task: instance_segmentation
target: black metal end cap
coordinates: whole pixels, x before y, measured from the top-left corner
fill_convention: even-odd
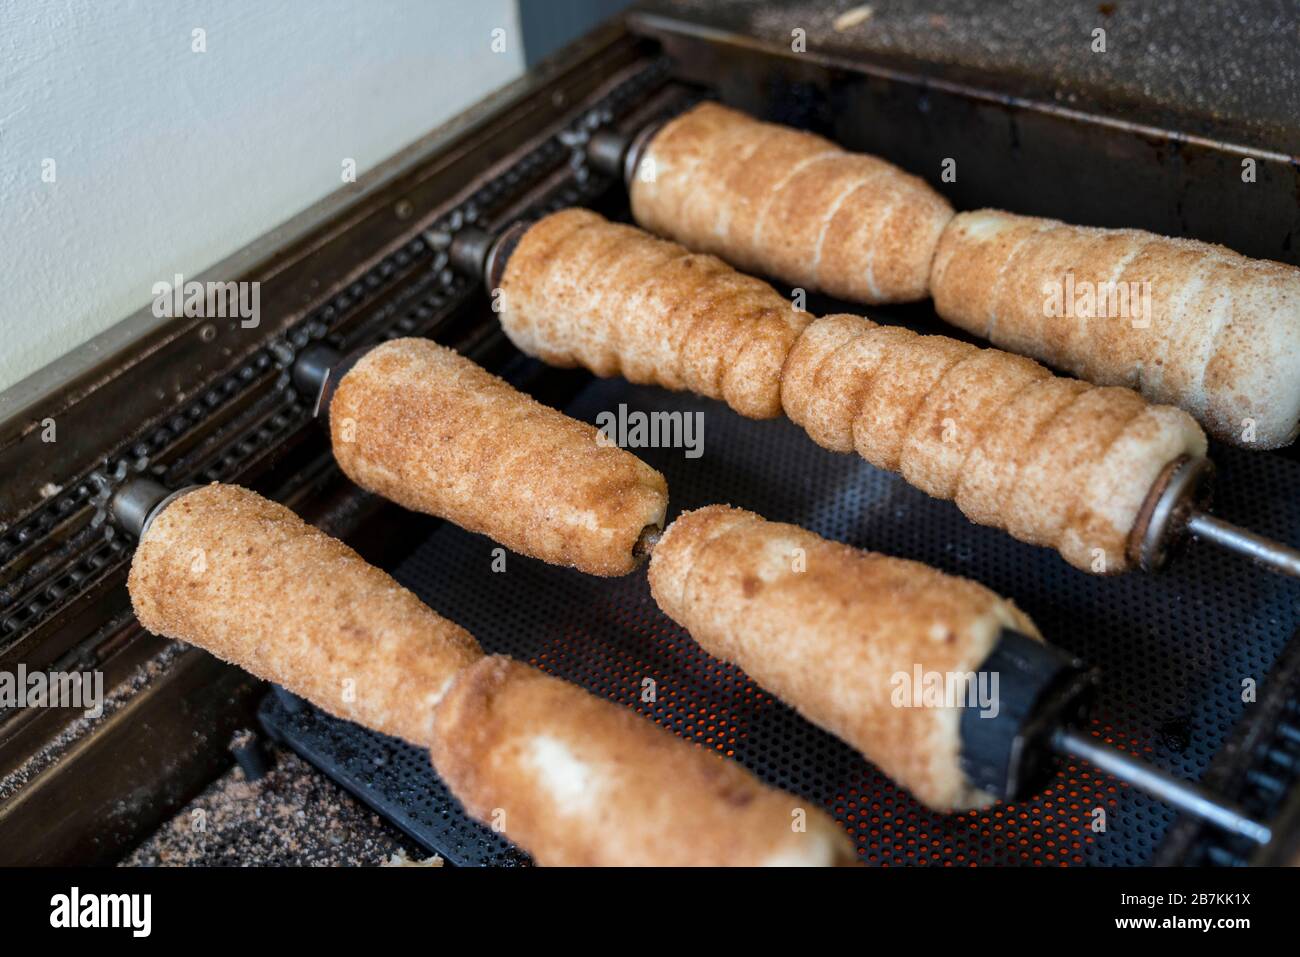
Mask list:
[[[360,346],[345,355],[321,342],[303,350],[294,364],[292,372],[295,386],[306,396],[314,398],[313,417],[327,419],[330,403],[339,383],[360,359],[375,346],[371,345]]]
[[[614,128],[606,127],[593,132],[587,142],[585,150],[586,156],[592,167],[606,176],[622,177],[624,159],[631,141],[631,137]]]
[[[632,138],[624,154],[622,175],[626,186],[630,187],[634,178],[638,173],[642,161],[652,141],[667,124],[667,118],[648,124],[641,128]]]
[[[149,478],[135,478],[125,483],[112,497],[109,507],[114,523],[124,531],[138,538],[143,538],[153,520],[173,501],[198,487],[191,485],[174,491]]]
[[[1186,542],[1186,524],[1189,516],[1194,510],[1208,506],[1213,491],[1214,467],[1212,462],[1203,457],[1182,456],[1168,464],[1157,478],[1139,511],[1128,541],[1128,553],[1130,560],[1146,571],[1158,571]]]
[[[1097,674],[1067,652],[1010,629],[1003,629],[996,645],[979,669],[979,675],[997,675],[996,709],[970,703],[962,709],[960,725],[962,767],[972,785],[1005,800],[1015,800],[1039,790],[1052,771],[1050,736],[1057,727],[1079,721],[1085,714],[1097,681]]]
[[[322,342],[316,342],[305,347],[296,357],[291,369],[291,379],[294,386],[302,395],[315,399],[319,396],[332,367],[337,363],[340,357],[338,350]]]
[[[453,235],[447,248],[449,263],[457,272],[477,278],[485,278],[485,266],[488,255],[496,239],[494,234],[485,229],[475,226],[464,226]]]
[[[484,263],[484,283],[491,296],[500,287],[508,261],[523,237],[536,222],[532,218],[517,220],[502,231],[490,248]]]

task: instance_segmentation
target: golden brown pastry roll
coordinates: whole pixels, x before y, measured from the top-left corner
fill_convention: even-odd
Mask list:
[[[664,477],[628,452],[600,440],[596,429],[531,399],[456,352],[424,339],[399,339],[380,345],[363,356],[342,378],[328,408],[333,449],[340,467],[355,483],[415,511],[439,516],[471,531],[484,534],[517,552],[605,577],[629,573],[642,561],[637,542],[645,530],[661,528],[668,499]]]
[[[857,452],[874,465],[897,472],[931,496],[954,500],[971,521],[1004,529],[1020,540],[1057,549],[1071,565],[1094,573],[1115,573],[1129,569],[1128,539],[1150,489],[1165,466],[1180,456],[1205,454],[1206,438],[1189,415],[1174,407],[1151,405],[1129,389],[1099,387],[1055,376],[1030,359],[896,327],[883,327],[857,316],[840,315],[821,318],[807,328],[789,355],[783,376],[782,399],[786,413],[824,447]]]
[[[630,184],[633,215],[642,226],[700,252],[714,253],[741,268],[856,301],[875,303],[916,300],[927,295],[930,264],[940,235],[953,212],[947,201],[921,180],[876,157],[848,152],[822,137],[764,122],[714,103],[702,103],[669,122],[651,139]]]
[[[779,384],[782,365],[793,342],[810,319],[763,282],[740,274],[713,256],[698,255],[632,227],[610,222],[589,210],[573,208],[551,214],[527,230],[508,259],[501,283],[499,318],[508,337],[524,352],[557,366],[581,366],[601,376],[621,375],[635,383],[651,383],[723,400],[742,415],[761,419],[780,415]]]
[[[854,848],[833,819],[807,801],[763,785],[741,766],[685,741],[609,701],[506,657],[488,657],[461,674],[438,708],[437,737],[431,752],[435,768],[473,817],[500,828],[544,866],[672,866],[835,865],[855,862]]]
[[[1300,420],[1300,269],[1277,263],[1249,259],[1220,246],[1137,231],[1088,228],[990,210],[959,214],[944,231],[933,266],[931,285],[937,311],[943,318],[1006,349],[1034,357],[1097,384],[1128,386],[1155,401],[1181,406],[1224,442],[1256,449],[1276,448],[1294,440]]]
[[[477,642],[468,632],[430,610],[418,598],[339,541],[306,524],[288,509],[239,486],[213,484],[187,492],[167,505],[149,525],[134,554],[127,584],[137,618],[148,631],[194,644],[262,678],[281,685],[332,714],[425,747],[433,741],[434,709],[458,672],[483,657]]]
[[[732,663],[814,723],[842,738],[927,805],[943,811],[987,806],[994,798],[972,786],[961,767],[960,706],[906,707],[896,695],[902,675],[910,681],[916,669],[948,675],[978,672],[1005,627],[1038,638],[1037,628],[1015,605],[976,583],[941,573],[920,563],[865,552],[821,538],[796,526],[768,521],[749,511],[716,505],[681,514],[669,527],[652,554],[649,572],[652,593],[659,606],[711,654]]]

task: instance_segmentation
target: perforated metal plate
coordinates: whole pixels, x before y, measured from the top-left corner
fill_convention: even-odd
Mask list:
[[[635,450],[669,478],[673,512],[716,502],[735,504],[850,544],[919,560],[977,580],[1019,602],[1051,640],[1104,669],[1104,685],[1094,710],[1094,728],[1120,745],[1183,777],[1199,778],[1243,709],[1243,680],[1261,681],[1300,621],[1300,587],[1204,546],[1195,546],[1164,574],[1099,579],[1071,569],[1053,552],[1017,543],[1001,532],[969,524],[952,504],[936,501],[854,456],[823,451],[788,421],[748,422],[717,403],[615,380],[592,382],[567,410],[587,422],[624,404],[629,410],[700,413],[704,423],[703,456],[688,460],[680,448]],[[616,580],[595,579],[511,554],[504,574],[491,571],[493,542],[445,524],[392,572],[438,611],[469,629],[489,651],[508,653],[644,714],[680,736],[738,760],[766,781],[821,803],[852,833],[863,861],[874,864],[1138,865],[1148,863],[1174,816],[1168,808],[1086,767],[1070,766],[1034,801],[954,816],[930,813],[842,743],[807,723],[736,670],[709,657],[655,607],[643,573]],[[294,746],[431,847],[462,863],[510,861],[496,835],[464,819],[419,752],[335,720],[313,715],[280,728]],[[1218,513],[1285,541],[1300,542],[1300,464],[1278,456],[1215,448],[1220,473]],[[640,701],[644,678],[655,679],[656,701]]]
[[[258,713],[264,728],[277,740],[289,746],[431,852],[438,853],[455,865],[515,866],[529,863],[528,857],[496,833],[469,820],[430,767],[428,753],[409,744],[327,715],[279,688],[264,699]]]

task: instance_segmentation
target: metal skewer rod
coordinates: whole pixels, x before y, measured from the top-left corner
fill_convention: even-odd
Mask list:
[[[1293,548],[1237,526],[1200,510],[1193,510],[1184,523],[1186,532],[1242,556],[1256,561],[1271,571],[1300,578],[1300,550]]]
[[[1254,820],[1243,810],[1195,783],[1180,779],[1112,747],[1096,742],[1089,734],[1074,728],[1060,728],[1051,737],[1051,746],[1058,754],[1079,758],[1180,810],[1232,833],[1244,836],[1260,844],[1268,843],[1272,830],[1266,825]]]

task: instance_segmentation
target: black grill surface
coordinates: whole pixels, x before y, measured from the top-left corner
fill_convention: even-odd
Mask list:
[[[969,524],[953,504],[936,501],[855,456],[826,452],[788,421],[751,422],[710,401],[612,380],[591,382],[567,410],[593,423],[601,411],[701,412],[704,424],[703,456],[688,460],[681,449],[634,449],[669,479],[673,512],[723,501],[857,546],[924,561],[951,573],[971,577],[1014,599],[1036,620],[1046,637],[1103,669],[1103,687],[1092,716],[1094,732],[1180,776],[1198,779],[1244,709],[1243,681],[1261,682],[1300,622],[1300,587],[1205,546],[1195,546],[1166,572],[1100,579],[1072,570],[1054,552],[1020,544],[1001,532]],[[487,650],[512,655],[633,709],[688,740],[736,759],[769,783],[821,802],[853,835],[863,862],[882,865],[929,864],[1141,865],[1149,862],[1175,815],[1168,808],[1085,766],[1066,766],[1037,800],[954,816],[931,813],[838,740],[813,727],[733,668],[707,656],[653,604],[643,572],[617,580],[597,579],[510,554],[504,574],[491,571],[493,542],[444,524],[392,572],[436,610],[471,630]],[[491,831],[465,819],[418,750],[306,709],[291,714],[273,697],[263,710],[269,729],[426,845],[457,863],[514,863],[526,860]],[[1220,468],[1216,512],[1282,541],[1300,542],[1300,462],[1219,447],[1211,451]],[[644,678],[655,680],[656,701],[641,701]]]

